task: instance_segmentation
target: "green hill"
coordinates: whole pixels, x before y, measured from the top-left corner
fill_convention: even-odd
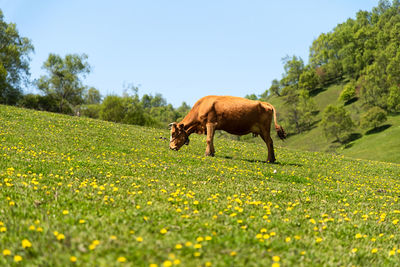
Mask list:
[[[281,80],[273,80],[269,90],[260,95],[261,99],[268,101],[275,105],[286,128],[291,135],[285,145],[292,148],[314,151],[327,151],[347,155],[352,157],[400,163],[400,137],[399,133],[400,121],[400,73],[398,67],[400,63],[400,1],[396,0],[390,1],[382,0],[370,11],[358,11],[355,16],[337,25],[329,32],[320,34],[311,44],[309,57],[307,65],[301,58],[295,56],[283,58],[284,72]],[[383,115],[388,113],[388,120],[379,124],[372,117],[377,114]],[[324,121],[330,139],[326,139],[320,123]],[[325,109],[329,105],[329,120],[323,120]],[[367,125],[368,129],[361,129],[359,125]],[[346,117],[346,111],[350,115],[351,120]],[[257,98],[254,94],[249,97]],[[367,119],[362,119],[371,114]],[[356,125],[353,130],[352,124]]]
[[[389,115],[387,121],[375,131],[368,131],[357,126],[352,132],[355,140],[351,141],[346,144],[340,144],[326,138],[319,124],[318,124],[321,119],[321,115],[326,106],[330,104],[342,104],[337,100],[343,88],[343,84],[336,84],[331,86],[314,97],[313,98],[318,108],[318,113],[314,119],[316,123],[310,130],[299,134],[289,136],[283,145],[285,147],[309,151],[316,151],[331,152],[345,155],[350,157],[397,163],[400,163],[400,116]],[[358,122],[362,108],[359,101],[357,101],[345,106],[354,121]],[[285,104],[280,97],[274,96],[266,100],[274,105],[278,111],[285,110]],[[281,123],[285,118],[285,114],[280,113],[278,117],[278,122]]]
[[[22,109],[0,105],[0,266],[9,266],[254,266],[325,266],[329,265],[398,266],[400,251],[400,206],[398,199],[400,192],[400,165],[396,164],[354,159],[317,152],[306,152],[280,147],[283,142],[277,141],[277,164],[265,164],[267,153],[265,146],[219,138],[215,140],[216,158],[204,157],[205,136],[191,135],[191,144],[176,152],[168,149],[168,131]],[[353,151],[363,139],[373,138],[378,135],[368,135],[357,140],[348,151]],[[395,126],[391,126],[387,131],[395,130]]]

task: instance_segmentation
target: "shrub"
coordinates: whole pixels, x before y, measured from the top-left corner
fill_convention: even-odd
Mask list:
[[[365,129],[373,128],[374,129],[378,127],[380,125],[387,120],[387,115],[385,111],[379,107],[376,106],[371,108],[362,116],[361,121],[361,127]]]
[[[343,106],[338,106],[328,105],[324,111],[323,116],[321,123],[322,128],[324,133],[327,138],[334,137],[341,143],[344,143],[349,136],[351,131],[354,126],[354,124],[351,119],[351,118]]]
[[[351,81],[345,85],[339,97],[339,99],[343,101],[344,102],[346,102],[356,97],[356,85],[355,81]]]
[[[91,118],[98,119],[100,116],[101,105],[97,104],[91,104],[89,105],[84,105],[82,106],[80,111],[82,116],[88,117]]]

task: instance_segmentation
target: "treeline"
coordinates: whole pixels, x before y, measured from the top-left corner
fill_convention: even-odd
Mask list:
[[[27,108],[73,115],[85,116],[114,122],[159,127],[164,127],[169,123],[177,120],[185,115],[191,108],[185,103],[176,109],[159,94],[154,96],[145,94],[140,98],[138,94],[138,88],[130,85],[125,88],[125,92],[122,96],[110,95],[103,98],[96,88],[85,85],[83,80],[91,71],[87,55],[69,54],[64,57],[51,53],[43,65],[46,74],[33,82],[29,81],[29,56],[35,49],[28,38],[20,36],[14,23],[5,23],[3,14],[0,9],[0,104],[15,105]],[[22,86],[29,86],[37,88],[41,94],[24,94]]]
[[[339,101],[341,105],[329,105],[322,115],[321,125],[326,135],[335,137],[342,142],[355,125],[359,125],[363,127],[376,127],[386,119],[386,114],[396,114],[400,112],[400,1],[396,0],[392,2],[380,0],[378,6],[371,11],[358,11],[355,19],[349,18],[346,22],[339,24],[330,32],[321,34],[312,44],[310,48],[309,63],[305,64],[300,57],[292,56],[283,59],[284,69],[283,77],[279,80],[275,79],[269,89],[260,96],[251,95],[247,97],[252,98],[266,99],[272,95],[278,96],[284,103],[284,115],[285,123],[290,133],[298,133],[309,130],[316,121],[314,115],[318,112],[314,101],[312,97],[334,83],[345,83]],[[363,111],[360,122],[353,122],[343,106],[359,101]]]

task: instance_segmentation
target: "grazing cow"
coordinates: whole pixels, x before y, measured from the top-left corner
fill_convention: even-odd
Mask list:
[[[235,135],[243,135],[251,133],[255,135],[260,135],[266,144],[268,149],[268,162],[275,162],[273,142],[270,136],[270,130],[272,118],[274,119],[275,128],[279,137],[283,140],[287,136],[283,128],[276,123],[276,112],[274,107],[270,104],[265,102],[249,100],[244,98],[229,96],[206,96],[197,101],[191,110],[181,122],[177,123],[175,122],[170,124],[171,130],[170,144],[169,145],[172,150],[179,150],[182,145],[189,144],[189,137],[192,133],[203,134],[207,134],[207,147],[205,153],[206,156],[214,156],[215,152],[213,142],[215,130],[222,130]]]

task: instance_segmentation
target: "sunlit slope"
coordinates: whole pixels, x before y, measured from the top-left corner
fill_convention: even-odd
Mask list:
[[[233,141],[222,138],[215,140],[216,157],[204,158],[205,136],[192,135],[190,144],[177,152],[168,150],[168,130],[158,130],[8,107],[0,105],[0,252],[0,266],[15,266],[17,261],[23,266],[155,266],[270,266],[274,263],[283,266],[325,266],[330,265],[397,266],[399,261],[400,228],[400,207],[398,200],[400,193],[400,165],[352,159],[316,152],[306,152],[276,147],[277,164],[266,164],[267,150],[264,145]]]
[[[319,111],[314,118],[315,123],[310,130],[299,134],[290,135],[288,139],[281,145],[285,147],[309,151],[317,151],[332,152],[356,158],[384,161],[396,163],[400,163],[400,116],[388,116],[388,120],[382,124],[380,130],[371,132],[358,126],[358,123],[363,112],[360,101],[357,101],[345,106],[356,125],[352,132],[355,140],[349,142],[345,144],[341,144],[332,140],[327,140],[319,124],[323,112],[327,105],[344,105],[338,99],[344,84],[334,84],[313,97]],[[281,97],[272,96],[269,100],[275,106],[279,113],[278,120],[283,122],[285,115],[283,111],[285,104]]]

